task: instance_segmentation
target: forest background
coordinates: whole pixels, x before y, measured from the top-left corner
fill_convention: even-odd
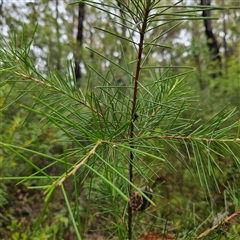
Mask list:
[[[52,165],[49,156],[56,159],[66,155],[74,163],[68,150],[77,148],[76,144],[71,143],[65,131],[43,120],[43,115],[29,111],[28,107],[40,109],[40,102],[32,97],[44,95],[44,89],[39,86],[32,88],[23,81],[15,81],[13,76],[6,75],[4,62],[0,60],[1,102],[1,142],[8,145],[1,146],[0,219],[0,239],[124,239],[119,226],[124,225],[121,218],[113,220],[109,210],[111,204],[103,197],[110,185],[102,186],[103,178],[98,179],[91,168],[79,171],[75,180],[68,178],[65,182],[65,191],[56,188],[48,201],[48,182],[40,175],[34,175],[37,165],[37,171],[44,170],[53,180],[66,171],[66,165]],[[128,43],[115,38],[118,34],[125,38],[129,38],[124,19],[121,25],[117,25],[111,11],[101,11],[101,7],[84,3],[69,4],[75,2],[62,0],[48,1],[11,1],[0,1],[1,46],[8,44],[17,52],[25,49],[23,53],[30,58],[29,65],[33,64],[41,77],[46,78],[57,75],[59,79],[71,79],[82,94],[93,89],[98,89],[103,77],[107,83],[111,80],[119,91],[118,101],[122,101],[123,96],[128,96],[128,74],[123,74],[122,67],[127,62],[133,61],[132,57],[134,53]],[[164,69],[171,69],[171,74],[180,74],[189,66],[189,73],[184,80],[186,98],[193,99],[189,108],[181,112],[181,117],[189,119],[196,111],[201,124],[210,123],[216,114],[225,118],[223,125],[235,139],[239,139],[239,127],[235,123],[239,122],[240,110],[240,1],[212,0],[210,6],[218,6],[212,11],[197,11],[199,17],[211,17],[207,19],[181,21],[181,25],[174,22],[161,26],[162,35],[160,41],[165,47],[154,49],[145,61],[147,65],[163,66],[155,72],[164,74]],[[191,239],[208,229],[209,224],[218,213],[222,216],[228,211],[228,216],[239,211],[240,199],[240,167],[239,144],[231,149],[232,155],[216,154],[217,167],[223,171],[213,170],[217,175],[206,186],[194,178],[186,162],[181,160],[181,155],[192,155],[186,150],[175,150],[185,148],[179,143],[174,141],[175,151],[166,143],[153,145],[163,151],[171,165],[158,167],[156,163],[151,168],[155,174],[141,182],[139,176],[144,176],[143,170],[136,179],[136,183],[153,185],[157,209],[153,204],[147,212],[147,217],[138,213],[138,218],[134,218],[135,224],[133,228],[136,232],[133,239],[138,239],[146,233],[167,233],[183,239]],[[175,11],[189,6],[208,5],[210,0],[196,1],[159,1],[159,4],[173,6]],[[240,234],[239,222],[234,218],[234,224],[222,228],[220,236],[226,239],[237,239]],[[78,236],[73,220],[76,216],[83,225]],[[151,79],[150,75],[142,73],[141,77],[147,82]],[[150,164],[151,155],[144,156],[146,164]],[[81,140],[83,145],[87,145],[89,140],[86,138]],[[151,222],[150,227],[141,221],[145,219]],[[83,213],[80,218],[76,212],[78,208]],[[138,35],[132,37],[132,41],[139,41]],[[107,8],[111,1],[103,1]],[[138,229],[138,222],[145,226]],[[49,98],[49,102],[54,101],[49,93]],[[32,150],[25,153],[23,148]],[[197,121],[195,129],[200,126]],[[115,32],[116,36],[107,33]],[[135,121],[139,121],[137,114]],[[156,219],[161,219],[159,224]],[[217,239],[215,234],[212,239]]]

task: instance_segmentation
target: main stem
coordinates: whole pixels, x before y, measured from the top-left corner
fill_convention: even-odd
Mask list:
[[[147,21],[150,10],[150,8],[151,0],[147,0],[146,4],[145,13],[141,28],[139,28],[140,37],[140,41],[138,44],[138,58],[135,75],[134,78],[134,90],[132,104],[132,111],[131,113],[132,121],[130,125],[130,139],[133,139],[134,135],[134,121],[136,114],[137,99],[138,83],[141,66],[141,61],[143,48],[145,32],[147,25]],[[132,238],[132,210],[129,204],[128,207],[128,239],[131,240]],[[133,183],[133,164],[134,156],[133,151],[130,151],[129,173],[129,181]],[[130,147],[134,150],[134,146],[132,142],[130,142]],[[129,193],[131,193],[132,189],[131,184],[129,187]]]

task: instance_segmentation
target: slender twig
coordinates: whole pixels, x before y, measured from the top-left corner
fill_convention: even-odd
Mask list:
[[[102,140],[99,140],[93,148],[87,153],[85,158],[78,164],[75,166],[74,167],[70,172],[65,175],[59,180],[57,185],[60,185],[58,186],[62,185],[63,182],[70,176],[74,174],[75,174],[76,171],[88,160],[90,156],[94,154],[97,148],[102,142]]]
[[[221,139],[207,138],[203,138],[188,136],[152,136],[148,138],[168,139],[173,139],[190,140],[198,141],[215,142],[240,142],[240,138],[230,139]]]
[[[129,141],[129,142],[134,143],[144,139],[144,140],[151,139],[173,139],[182,140],[197,141],[204,142],[202,141],[209,142],[240,142],[240,138],[225,139],[207,138],[203,138],[191,136],[172,136],[168,135],[158,136],[154,135],[156,136],[146,136],[132,140],[122,139],[118,141],[117,141],[114,139],[111,141],[115,143],[118,142],[125,142],[125,143]]]
[[[130,138],[133,139],[134,135],[134,120],[136,112],[137,101],[138,83],[141,68],[142,50],[143,52],[144,42],[144,38],[147,26],[147,22],[150,10],[151,1],[147,0],[146,2],[145,13],[143,21],[140,30],[139,28],[140,40],[138,44],[138,53],[136,69],[134,79],[134,87],[132,105],[132,111],[131,113],[132,121],[130,125]],[[132,210],[129,204],[128,209],[128,239],[131,240],[132,238]],[[129,173],[129,181],[133,183],[133,164],[134,156],[133,151],[130,151]],[[130,142],[130,147],[134,150],[134,146],[132,142]],[[129,189],[129,193],[131,193],[132,189],[130,184]]]
[[[22,78],[27,79],[28,79],[35,82],[39,84],[41,84],[58,91],[59,92],[60,92],[64,94],[65,94],[67,93],[62,90],[53,85],[52,85],[41,80],[33,77],[29,75],[25,75],[20,73],[15,72],[15,74]],[[86,107],[91,110],[99,116],[104,119],[104,116],[101,114],[95,109],[94,109],[89,105],[85,102],[80,100],[80,99],[74,97],[74,96],[71,95],[67,95],[73,99]]]
[[[239,217],[240,216],[240,212],[235,212],[237,213],[234,213],[230,216],[224,219],[214,226],[210,228],[209,228],[202,233],[196,238],[199,239],[206,236],[209,232],[211,232],[217,228],[221,225],[223,225],[230,222],[231,221],[236,217]]]
[[[139,29],[140,32],[141,28],[138,22],[134,16],[134,15],[130,10],[129,12],[132,18],[136,25],[135,27]],[[128,10],[129,6],[129,5],[127,1],[126,0],[122,1],[124,2],[124,4],[127,8]]]

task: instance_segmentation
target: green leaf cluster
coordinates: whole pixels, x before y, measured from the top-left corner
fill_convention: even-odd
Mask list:
[[[230,166],[240,170],[239,149],[239,122],[230,122],[237,113],[235,109],[224,108],[206,122],[202,122],[197,116],[199,110],[194,105],[196,98],[190,96],[190,90],[186,84],[186,77],[191,78],[194,69],[187,66],[164,66],[148,59],[156,48],[169,48],[160,42],[164,35],[179,25],[181,21],[202,19],[197,12],[204,9],[213,10],[217,7],[195,6],[179,6],[180,10],[175,8],[181,1],[172,5],[162,5],[161,1],[126,1],[104,2],[81,1],[85,4],[109,15],[118,30],[114,32],[103,27],[97,27],[95,31],[100,31],[118,43],[116,46],[121,54],[121,61],[98,49],[86,48],[101,60],[96,69],[90,62],[84,88],[78,88],[74,75],[74,65],[71,61],[66,74],[52,69],[50,64],[46,74],[40,72],[30,55],[31,46],[34,42],[34,35],[31,41],[27,41],[23,33],[21,37],[13,35],[10,42],[2,38],[0,44],[0,60],[1,90],[3,98],[1,102],[2,114],[5,118],[13,111],[13,119],[4,119],[3,138],[1,144],[3,165],[22,160],[31,169],[22,175],[14,174],[10,171],[2,176],[2,180],[18,180],[18,184],[25,182],[31,188],[44,190],[45,204],[34,230],[38,230],[56,191],[61,190],[61,198],[65,201],[69,218],[77,238],[82,239],[86,231],[96,231],[110,239],[137,239],[144,233],[154,231],[167,232],[169,228],[178,236],[186,239],[197,236],[199,223],[204,220],[193,211],[191,216],[183,215],[195,219],[193,224],[180,219],[181,228],[164,210],[166,196],[161,191],[168,183],[169,178],[166,174],[181,172],[184,181],[199,181],[202,192],[200,199],[213,195],[215,191],[222,191],[223,184],[228,190],[232,183],[225,180],[225,161],[229,161]],[[138,191],[153,205],[145,213],[135,213],[129,206],[129,196],[133,190]],[[139,188],[145,185],[153,186],[153,200],[149,199]],[[17,132],[15,127],[26,126],[27,130]],[[169,24],[174,24],[166,30],[160,30]],[[184,193],[192,191],[183,185]],[[120,34],[118,29],[126,30],[125,35]],[[20,49],[16,42],[21,38]],[[172,199],[172,205],[177,204],[176,199]],[[234,203],[236,208],[239,202],[236,198]],[[234,174],[234,182],[238,176]],[[37,155],[37,161],[32,161]],[[199,208],[206,207],[200,204]]]

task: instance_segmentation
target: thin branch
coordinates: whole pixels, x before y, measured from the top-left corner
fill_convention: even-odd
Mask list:
[[[218,224],[210,228],[209,228],[198,236],[197,239],[199,239],[206,236],[209,232],[211,232],[217,228],[221,225],[223,225],[230,222],[233,219],[238,216],[240,216],[240,212],[235,212],[237,213],[234,213],[230,216],[226,218]]]
[[[133,13],[130,11],[128,2],[125,0],[123,1],[125,6],[129,12],[132,18],[136,25],[135,27],[138,28],[139,32],[141,30],[138,22]]]
[[[131,118],[132,120],[130,126],[130,135],[129,133],[131,140],[134,136],[134,124],[133,119],[135,119],[137,101],[138,83],[141,67],[142,54],[144,46],[144,39],[147,26],[148,19],[150,11],[151,1],[147,0],[146,5],[144,11],[144,17],[143,19],[141,29],[139,26],[140,41],[138,45],[139,46],[138,51],[137,63],[136,68],[134,79],[134,90],[133,94],[132,107]],[[128,236],[129,240],[133,239],[132,238],[132,209],[129,203],[128,208]],[[129,173],[129,181],[133,183],[133,164],[134,156],[133,151],[130,151]],[[131,143],[130,141],[130,146],[133,150],[134,146],[132,142]],[[131,195],[131,184],[129,187],[129,192]]]
[[[74,174],[75,174],[76,171],[88,160],[90,156],[94,154],[97,148],[102,142],[102,140],[99,140],[93,148],[89,151],[84,159],[78,164],[68,173],[60,179],[57,185],[60,186],[61,186],[64,181],[70,176]]]
[[[213,142],[240,142],[240,138],[230,139],[221,139],[207,138],[203,138],[195,137],[197,138],[190,136],[153,136],[149,138],[167,139],[173,139],[190,140],[200,141]]]
[[[61,93],[65,94],[67,93],[62,90],[58,88],[57,87],[43,81],[39,79],[33,77],[29,75],[25,75],[20,73],[15,72],[15,74],[22,78],[28,79],[33,81],[39,84],[41,84],[53,89],[56,90]],[[94,109],[90,106],[84,102],[75,97],[71,95],[67,95],[79,103],[83,105],[94,112],[95,113],[102,118],[105,119],[102,114],[101,114],[95,109]]]
[[[190,136],[176,136],[165,135],[161,136],[148,136],[139,138],[136,140],[132,140],[122,139],[118,141],[120,142],[121,141],[125,142],[130,141],[131,143],[136,142],[140,140],[153,139],[171,139],[188,140],[198,141],[213,142],[240,142],[240,138],[226,139],[207,138],[196,137]],[[117,142],[114,138],[112,141],[112,142],[116,143]]]

